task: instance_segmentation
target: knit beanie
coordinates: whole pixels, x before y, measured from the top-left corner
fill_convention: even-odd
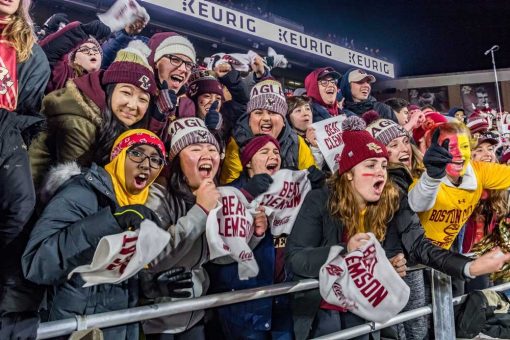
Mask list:
[[[366,159],[384,157],[388,159],[388,154],[385,145],[376,139],[367,131],[365,122],[360,118],[356,116],[350,116],[342,122],[342,137],[344,144],[339,160],[339,174],[341,175],[351,169],[358,164]]]
[[[471,134],[487,132],[489,128],[489,124],[487,120],[479,115],[471,115],[468,119],[468,121],[466,125],[470,130]]]
[[[211,132],[207,129],[203,120],[196,117],[190,117],[188,118],[181,118],[174,121],[169,125],[170,145],[169,160],[170,162],[185,148],[190,145],[201,143],[213,144],[220,153],[220,148],[218,142]]]
[[[156,62],[166,54],[181,54],[190,58],[193,63],[196,59],[196,53],[193,44],[185,37],[178,34],[174,32],[161,32],[153,35],[149,41],[149,46],[151,50],[151,54],[149,60],[152,66],[155,67]]]
[[[438,112],[429,112],[425,114],[425,121],[418,127],[413,130],[413,139],[418,142],[425,136],[426,132],[434,129],[437,125],[442,124],[448,122],[448,120],[445,116]]]
[[[208,70],[198,70],[192,73],[188,81],[188,85],[187,96],[193,100],[195,100],[199,96],[206,93],[214,93],[219,95],[223,97],[223,88],[221,84],[216,77],[214,71]]]
[[[150,53],[149,47],[139,40],[135,40],[130,42],[127,48],[123,49],[118,52],[114,61],[113,62],[104,73],[102,80],[102,85],[124,83],[131,84],[147,92],[152,96],[156,95],[157,89],[155,80],[152,68],[148,65],[147,57]]]
[[[280,146],[279,142],[275,138],[270,135],[259,135],[252,138],[243,148],[241,154],[241,163],[244,169],[245,165],[250,162],[253,156],[264,146],[269,142],[272,142],[280,151]]]
[[[257,109],[265,109],[279,114],[285,118],[288,106],[287,107],[286,99],[281,84],[277,81],[269,79],[257,83],[252,89],[250,95],[250,99],[247,106],[247,112],[250,113]]]
[[[386,146],[393,140],[400,137],[408,136],[408,132],[400,125],[391,120],[387,119],[379,119],[367,126],[367,131],[376,139],[382,143]]]
[[[102,58],[103,56],[103,51],[101,46],[97,40],[93,37],[89,37],[86,41],[82,41],[74,48],[71,51],[68,55],[68,60],[70,64],[74,63],[75,57],[77,52],[83,44],[87,43],[91,43],[95,45],[98,49],[101,56]]]

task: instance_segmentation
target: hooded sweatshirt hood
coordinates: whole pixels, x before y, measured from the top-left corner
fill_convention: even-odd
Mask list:
[[[332,105],[327,105],[323,100],[320,94],[319,90],[318,77],[320,73],[324,71],[325,68],[318,68],[306,76],[305,81],[305,86],[306,92],[308,97],[312,98],[313,101],[319,104],[327,109],[331,116],[338,116],[338,104],[336,99]],[[342,80],[346,77],[344,76]]]
[[[349,78],[349,74],[353,71],[357,69],[355,68],[350,68],[350,69],[346,71],[346,72],[342,78],[339,85],[342,95],[345,99],[346,102],[353,102],[353,99],[350,87]]]

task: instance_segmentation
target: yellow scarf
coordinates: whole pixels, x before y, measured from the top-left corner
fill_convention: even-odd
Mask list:
[[[137,204],[145,204],[148,197],[150,184],[151,185],[154,180],[149,183],[143,191],[135,195],[129,193],[126,188],[126,180],[125,167],[127,155],[127,151],[132,144],[147,144],[157,146],[147,142],[142,141],[138,142],[139,136],[147,135],[151,137],[158,138],[155,134],[147,130],[141,129],[133,129],[125,132],[118,137],[115,142],[111,153],[117,155],[105,166],[105,170],[109,173],[111,177],[116,198],[119,206],[123,206]],[[122,149],[119,153],[118,147],[121,145]],[[162,168],[158,170],[158,176],[162,169]]]

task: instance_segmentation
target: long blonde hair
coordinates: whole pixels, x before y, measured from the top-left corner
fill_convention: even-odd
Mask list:
[[[21,0],[17,10],[14,14],[9,17],[6,26],[1,32],[2,38],[10,42],[15,49],[17,54],[17,62],[20,63],[27,61],[31,55],[33,45],[37,42],[35,36],[33,29],[33,22],[30,16],[29,12],[31,4],[31,0]]]
[[[363,228],[359,227],[361,212],[352,189],[351,184],[347,177],[348,171],[340,176],[337,172],[329,179],[328,183],[330,190],[330,196],[328,204],[328,208],[331,215],[339,219],[344,225],[347,237],[351,237],[358,232],[362,230],[366,232],[373,232],[379,241],[384,240],[388,223],[390,222],[396,212],[399,208],[399,194],[398,190],[389,178],[386,182],[380,199],[376,202],[367,204]]]

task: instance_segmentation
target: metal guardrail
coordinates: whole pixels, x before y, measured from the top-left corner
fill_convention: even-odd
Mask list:
[[[146,320],[154,318],[216,307],[263,298],[286,294],[318,288],[318,280],[312,279],[283,283],[243,290],[203,296],[198,298],[181,300],[144,306],[109,312],[83,316],[77,316],[73,318],[43,323],[38,327],[37,339],[45,339],[69,334],[74,331],[92,328],[103,328]],[[428,306],[401,313],[385,323],[371,322],[317,338],[318,339],[349,339],[353,337],[369,333],[374,331],[428,314],[439,314],[438,308],[444,308],[444,304],[439,304],[433,295],[433,304]],[[464,303],[466,295],[451,299],[450,280],[443,281],[443,277],[449,277],[444,274],[433,270],[433,281],[442,282],[443,287],[439,290],[437,284],[432,290],[439,300],[445,299],[445,294],[450,296],[451,306]],[[444,327],[438,319],[439,332],[435,333],[435,339],[452,339],[451,334]],[[488,288],[494,290],[503,290],[510,289],[510,282],[502,285]],[[445,320],[448,325],[453,323],[453,312],[450,317]],[[425,266],[416,266],[410,270],[422,270]]]

